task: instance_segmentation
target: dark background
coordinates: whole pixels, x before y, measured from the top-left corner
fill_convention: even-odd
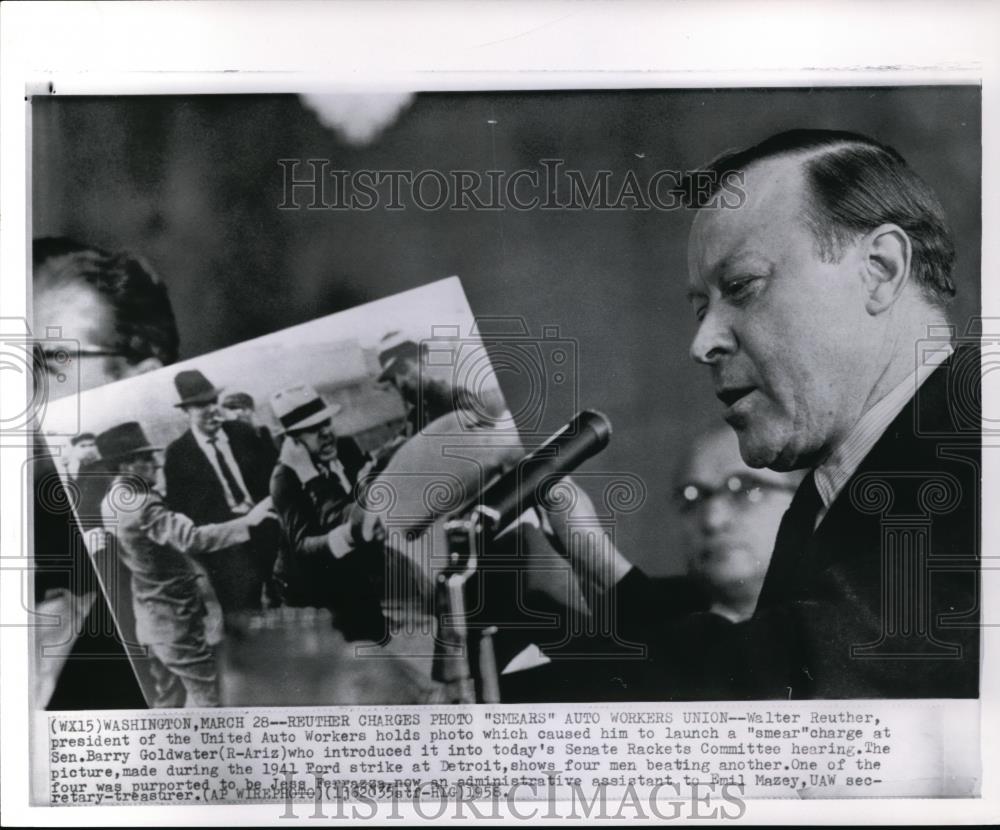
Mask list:
[[[125,248],[143,254],[166,279],[178,318],[184,359],[457,273],[476,316],[522,316],[532,335],[551,325],[577,343],[579,402],[607,413],[616,428],[611,446],[588,470],[627,471],[641,476],[649,489],[645,505],[618,523],[618,541],[626,556],[654,572],[675,572],[681,565],[669,519],[670,478],[678,456],[693,434],[722,421],[705,372],[686,357],[694,320],[685,300],[687,211],[585,210],[477,212],[405,210],[338,211],[280,210],[284,177],[278,159],[329,158],[331,169],[540,170],[540,159],[560,159],[589,178],[610,169],[613,194],[630,168],[643,183],[657,170],[696,168],[721,152],[796,126],[860,131],[897,148],[938,193],[951,220],[959,254],[954,319],[961,329],[979,309],[981,157],[980,89],[945,87],[420,94],[386,131],[366,147],[351,146],[292,95],[32,99],[33,235],[67,235],[113,250]],[[517,377],[500,372],[500,382],[516,397]]]

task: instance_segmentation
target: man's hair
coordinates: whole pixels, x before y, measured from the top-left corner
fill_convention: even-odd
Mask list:
[[[955,249],[941,204],[929,186],[920,179],[896,150],[860,134],[840,131],[798,129],[777,134],[749,148],[721,155],[706,167],[709,174],[700,188],[683,187],[688,205],[697,208],[709,207],[726,177],[744,171],[754,163],[785,156],[803,156],[803,168],[811,197],[806,219],[816,237],[822,257],[835,262],[846,242],[884,223],[896,224],[905,231],[912,244],[912,275],[929,302],[944,307],[957,293],[952,277]]]
[[[255,409],[255,402],[250,394],[243,392],[233,392],[226,395],[222,401],[222,406],[228,408],[242,408],[251,410]]]
[[[114,319],[114,342],[107,344],[118,351],[133,365],[151,357],[159,359],[162,364],[168,365],[178,360],[179,338],[176,323],[166,286],[146,262],[127,252],[113,253],[63,237],[47,237],[33,240],[33,268],[36,279],[34,290],[38,291],[75,283],[83,283],[95,289],[111,307]],[[42,268],[45,264],[56,260],[51,268]]]

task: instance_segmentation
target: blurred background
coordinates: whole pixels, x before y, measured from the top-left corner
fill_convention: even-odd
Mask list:
[[[979,87],[939,87],[480,93],[306,97],[285,95],[32,98],[32,235],[65,235],[112,250],[127,249],[145,256],[168,284],[181,335],[182,360],[452,275],[459,275],[475,316],[516,319],[530,337],[554,333],[575,345],[575,394],[580,405],[603,410],[615,426],[612,444],[587,470],[638,474],[647,485],[647,500],[639,510],[621,518],[616,529],[622,552],[652,573],[675,573],[684,567],[669,514],[672,470],[690,438],[721,419],[706,373],[687,358],[695,322],[685,299],[687,211],[570,209],[505,211],[387,209],[385,199],[371,210],[278,209],[286,199],[283,160],[329,159],[329,170],[489,171],[538,170],[545,159],[557,159],[589,180],[608,170],[614,195],[630,170],[642,184],[658,171],[695,169],[720,153],[795,126],[859,131],[896,147],[937,192],[952,223],[959,253],[954,320],[961,332],[980,307],[981,104]],[[497,366],[499,380],[514,408],[525,389],[517,368]]]

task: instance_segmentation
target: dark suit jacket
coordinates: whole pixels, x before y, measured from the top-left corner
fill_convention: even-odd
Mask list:
[[[67,590],[79,595],[93,591],[96,597],[86,618],[82,632],[74,639],[71,652],[59,675],[52,697],[46,708],[53,710],[116,708],[143,708],[145,703],[120,633],[115,630],[114,620],[82,538],[78,517],[73,512],[74,499],[63,495],[63,487],[43,437],[36,433],[33,452],[34,530],[33,564],[35,602],[40,602],[48,590]]]
[[[291,469],[279,463],[271,476],[270,492],[280,518],[284,537],[274,574],[282,587],[284,600],[288,605],[330,608],[335,622],[348,639],[382,639],[384,628],[381,606],[382,559],[371,546],[360,548],[339,559],[334,557],[327,545],[327,533],[345,522],[354,498],[353,492],[345,490],[335,476],[318,476],[303,485]],[[353,485],[367,460],[353,439],[339,439],[337,443],[339,460],[349,481]]]
[[[251,530],[251,543],[196,557],[203,565],[225,613],[259,609],[263,590],[268,584],[277,553],[278,537],[276,522],[265,522]],[[233,518],[220,480],[190,429],[167,447],[164,469],[167,491],[167,504],[172,511],[186,515],[197,525],[224,522]],[[222,427],[252,500],[256,502],[268,495],[268,482],[278,454],[272,443],[264,440],[255,428],[239,422],[226,422]]]
[[[189,429],[166,448],[164,468],[168,504],[171,510],[187,515],[197,525],[226,521],[232,518],[221,482]],[[256,429],[238,422],[226,422],[222,428],[228,437],[232,452],[253,501],[258,501],[267,495],[270,476],[277,459],[277,453],[272,443],[263,441]]]
[[[963,347],[937,369],[883,434],[831,506],[794,567],[784,574],[770,568],[756,613],[749,622],[734,625],[710,614],[695,614],[657,628],[637,620],[637,609],[656,607],[649,579],[635,569],[616,586],[623,635],[647,642],[652,656],[642,696],[651,699],[879,698],[978,697],[980,472],[979,349]]]

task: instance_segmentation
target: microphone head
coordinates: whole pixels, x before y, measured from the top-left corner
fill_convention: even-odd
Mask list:
[[[597,438],[599,449],[603,450],[609,443],[613,432],[611,423],[607,416],[596,410],[586,409],[580,411],[575,418],[577,430],[590,429]]]

